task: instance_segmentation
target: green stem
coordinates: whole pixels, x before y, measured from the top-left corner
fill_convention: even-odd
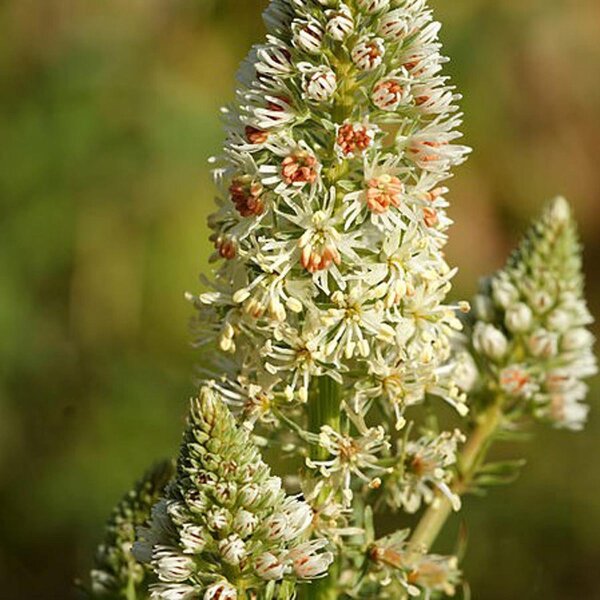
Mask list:
[[[126,590],[126,599],[129,600],[137,600],[137,595],[135,586],[135,582],[133,576],[129,576],[128,584]]]
[[[320,377],[318,381],[318,387],[309,402],[308,411],[310,431],[318,434],[323,425],[328,425],[338,432],[340,425],[340,414],[341,386],[329,377]],[[328,454],[326,450],[319,446],[313,446],[311,450],[311,458],[318,460],[324,460],[328,458]]]
[[[451,489],[455,494],[462,495],[467,491],[473,479],[485,458],[502,418],[502,398],[498,397],[479,417],[477,425],[468,440],[459,458],[459,467],[460,475],[453,484]],[[431,548],[452,511],[452,506],[447,497],[438,492],[435,502],[430,505],[423,515],[412,535],[410,542],[412,548],[427,551]]]
[[[318,381],[318,386],[309,400],[308,411],[309,427],[312,432],[319,433],[323,425],[328,425],[338,432],[340,428],[341,385],[328,377],[321,377]],[[312,582],[303,586],[301,597],[305,600],[337,600],[337,572],[336,566],[334,562],[327,577]],[[327,450],[315,444],[311,449],[311,458],[318,460],[325,460],[329,457]]]

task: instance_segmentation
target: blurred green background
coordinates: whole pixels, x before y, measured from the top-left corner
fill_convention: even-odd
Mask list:
[[[73,598],[72,579],[86,573],[104,521],[113,504],[151,460],[176,451],[196,357],[188,344],[187,322],[190,312],[182,292],[196,289],[196,274],[207,269],[208,246],[205,219],[212,208],[212,191],[206,159],[218,150],[222,139],[217,108],[232,97],[234,70],[250,45],[264,34],[259,14],[266,0],[4,0],[0,6],[0,461],[0,597],[15,599]],[[451,262],[460,266],[455,295],[462,298],[473,293],[477,277],[499,266],[524,225],[546,198],[561,192],[574,202],[585,242],[592,312],[600,313],[600,180],[597,157],[600,146],[600,5],[597,0],[464,0],[433,2],[444,24],[443,39],[453,61],[449,68],[464,96],[466,140],[476,151],[451,184],[452,215],[456,221],[449,250]],[[600,416],[595,409],[583,435],[541,431],[535,443],[511,450],[526,455],[530,463],[516,485],[467,502],[470,549],[465,563],[475,600],[526,599],[587,600],[600,598],[600,468]],[[451,544],[454,533],[451,526],[445,544]]]

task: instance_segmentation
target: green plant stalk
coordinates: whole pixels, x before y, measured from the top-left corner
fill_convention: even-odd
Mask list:
[[[309,401],[308,407],[309,429],[314,433],[319,434],[322,426],[327,425],[339,432],[340,426],[340,416],[341,386],[329,377],[320,377],[317,385]],[[316,445],[311,447],[311,458],[317,460],[324,460],[328,458],[328,454],[326,450],[320,446]]]
[[[341,385],[328,377],[321,377],[312,396],[309,400],[308,409],[309,427],[311,431],[318,434],[323,425],[327,425],[339,432],[340,426]],[[312,582],[303,586],[301,597],[305,600],[337,600],[336,584],[337,578],[337,568],[334,562],[327,577]],[[326,460],[328,456],[327,450],[318,445],[313,445],[311,449],[311,458],[315,460]]]
[[[126,596],[127,600],[137,600],[137,595],[135,586],[135,582],[133,578],[134,577],[130,575],[126,591]]]
[[[469,438],[459,458],[458,466],[459,470],[459,476],[451,487],[452,491],[461,496],[467,491],[473,479],[486,457],[488,451],[502,419],[502,410],[503,404],[502,397],[498,396],[494,401],[479,417],[475,428]],[[409,543],[414,550],[429,551],[452,512],[452,506],[448,498],[439,492],[435,500],[424,513],[413,533]]]

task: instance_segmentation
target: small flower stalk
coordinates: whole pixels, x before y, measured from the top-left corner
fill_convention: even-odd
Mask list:
[[[570,208],[563,198],[552,202],[503,270],[484,280],[473,303],[448,301],[456,268],[446,262],[445,249],[450,224],[447,181],[471,151],[461,143],[460,97],[445,74],[438,24],[424,0],[272,0],[264,15],[268,36],[252,49],[239,72],[235,103],[223,110],[227,135],[223,154],[213,160],[218,209],[209,217],[215,271],[202,279],[203,292],[188,295],[195,308],[194,336],[205,357],[197,398],[193,400],[173,480],[145,516],[133,553],[139,564],[126,600],[331,600],[335,598],[450,598],[461,586],[458,558],[430,552],[449,515],[462,509],[462,495],[513,479],[522,462],[489,462],[486,455],[494,441],[537,420],[570,430],[582,429],[587,415],[585,380],[596,372],[590,314],[584,301],[580,249]],[[415,527],[378,539],[374,524],[384,511],[401,513],[415,521]],[[273,475],[258,447],[277,453],[277,467],[287,472],[282,478]],[[442,403],[452,408],[457,426],[446,431],[439,419]],[[94,576],[121,585],[129,576],[126,565],[124,575]],[[143,573],[151,579],[149,587],[136,588]]]

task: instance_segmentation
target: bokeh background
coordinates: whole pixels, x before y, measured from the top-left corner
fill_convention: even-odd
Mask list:
[[[208,245],[205,219],[213,206],[207,159],[221,144],[218,106],[232,98],[234,69],[252,43],[264,35],[260,15],[266,0],[5,0],[0,3],[0,491],[0,597],[20,600],[72,598],[74,577],[85,574],[111,506],[148,463],[177,449],[195,359],[186,330],[190,311],[182,292],[197,289],[196,273],[207,270]],[[600,176],[597,160],[600,148],[600,5],[597,0],[438,0],[433,3],[445,25],[442,38],[453,61],[449,68],[464,96],[466,140],[476,151],[451,184],[455,225],[449,250],[451,262],[461,266],[455,293],[458,298],[472,294],[477,277],[500,266],[520,231],[546,198],[561,192],[573,201],[584,237],[591,309],[600,315]],[[530,461],[518,483],[467,503],[470,546],[465,563],[475,600],[526,599],[591,600],[600,598],[600,467],[600,414],[595,388],[589,398],[594,407],[588,429],[581,435],[540,430],[535,442],[510,450]],[[455,532],[451,526],[444,543],[451,544]]]

